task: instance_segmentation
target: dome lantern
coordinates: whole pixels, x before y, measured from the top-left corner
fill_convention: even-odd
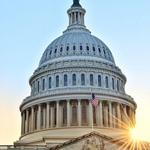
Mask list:
[[[68,9],[69,23],[69,27],[72,26],[76,25],[81,26],[85,26],[84,23],[84,16],[86,11],[84,10],[86,9],[83,9],[79,2],[79,0],[74,0],[73,3],[73,4],[69,10]]]

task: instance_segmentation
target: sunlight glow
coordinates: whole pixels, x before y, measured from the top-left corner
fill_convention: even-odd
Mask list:
[[[142,133],[136,128],[132,128],[134,129],[130,129],[131,140],[136,141],[142,141],[143,140],[142,135]]]

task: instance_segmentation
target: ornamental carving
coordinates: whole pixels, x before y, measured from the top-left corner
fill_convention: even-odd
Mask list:
[[[101,138],[98,139],[98,140],[94,137],[91,139],[87,139],[84,144],[82,148],[82,150],[107,150],[105,148],[105,144],[103,139]]]

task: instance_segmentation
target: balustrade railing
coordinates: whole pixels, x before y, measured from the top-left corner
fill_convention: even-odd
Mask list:
[[[0,145],[0,150],[32,150],[30,149],[37,150],[46,150],[50,149],[45,146],[39,146],[37,145],[29,147],[20,146],[18,147],[19,146],[9,145]]]

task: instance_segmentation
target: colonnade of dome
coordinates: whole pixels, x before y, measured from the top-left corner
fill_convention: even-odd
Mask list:
[[[89,100],[84,99],[80,99],[76,100],[75,99],[71,100],[66,100],[54,101],[45,103],[41,103],[28,108],[22,112],[22,135],[30,133],[47,129],[61,128],[76,127],[89,127],[93,126],[103,128],[101,127],[112,128],[120,128],[124,129],[135,124],[135,111],[133,106],[131,106],[112,101],[105,101],[99,100],[98,105],[97,107],[93,107],[91,101]]]

